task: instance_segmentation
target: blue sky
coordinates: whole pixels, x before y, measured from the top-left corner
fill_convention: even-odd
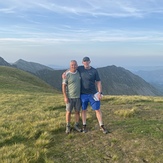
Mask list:
[[[68,66],[71,59],[76,59],[80,65],[83,57],[88,55],[91,59],[92,65],[100,67],[111,65],[126,67],[129,66],[140,66],[163,65],[163,0],[80,0],[5,0],[0,3],[0,56],[9,62],[14,62],[20,59],[40,63],[46,65],[57,65]]]

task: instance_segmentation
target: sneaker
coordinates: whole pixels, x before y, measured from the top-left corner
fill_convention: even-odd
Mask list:
[[[70,133],[70,126],[66,126],[66,132],[65,130],[66,134],[68,134]]]
[[[87,132],[86,127],[86,125],[83,125],[83,127],[82,132],[85,133]]]
[[[74,125],[74,129],[79,132],[83,132],[82,131],[79,127],[78,125]]]
[[[105,128],[104,125],[101,125],[100,130],[105,134],[109,133],[108,132]]]

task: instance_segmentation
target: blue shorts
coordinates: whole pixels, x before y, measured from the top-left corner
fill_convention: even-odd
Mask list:
[[[93,110],[99,110],[100,108],[100,101],[95,101],[93,97],[95,95],[91,94],[81,94],[81,100],[82,106],[82,110],[86,110],[89,102]]]

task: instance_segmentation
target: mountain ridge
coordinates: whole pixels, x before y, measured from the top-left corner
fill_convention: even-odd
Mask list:
[[[49,67],[38,63],[32,62],[28,62],[24,60],[20,59],[11,65],[15,66],[14,67],[21,69],[25,71],[36,73],[38,71],[44,69],[53,70],[53,69]]]
[[[0,58],[0,66],[10,66],[12,65],[7,62],[1,57]]]
[[[125,70],[127,69],[121,67],[117,67],[114,65],[111,66],[104,67],[100,68],[97,68],[98,71],[101,79],[104,79],[105,77],[105,80],[101,80],[102,84],[103,85],[107,86],[108,84],[108,88],[105,87],[105,90],[106,94],[109,94],[109,91],[111,95],[150,95],[155,96],[157,93],[157,95],[161,95],[155,88],[143,79],[137,75],[134,74],[128,70]],[[111,86],[110,88],[109,86],[110,84]]]
[[[134,74],[128,70],[124,68],[115,66],[116,65],[111,65],[113,66],[109,66],[98,68],[96,69],[99,73],[101,80],[103,88],[103,94],[108,95],[138,95],[155,96],[159,96],[163,95],[161,92],[154,87],[139,76]],[[38,77],[50,85],[54,88],[60,91],[61,91],[62,79],[61,77],[62,73],[66,70],[55,70],[46,66],[33,62],[29,62],[19,59],[21,60],[19,60],[13,64],[13,66],[24,71],[26,71]]]

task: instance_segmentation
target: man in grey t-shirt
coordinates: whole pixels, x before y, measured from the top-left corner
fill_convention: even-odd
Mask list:
[[[78,71],[77,70],[77,66],[78,68],[77,62],[74,60],[73,59],[70,63],[70,67],[69,71],[66,72],[66,78],[62,80],[62,91],[64,96],[64,100],[66,104],[66,132],[67,134],[70,133],[70,127],[71,113],[74,107],[75,113],[75,123],[74,127],[77,131],[81,132],[81,129],[79,128],[80,110],[81,106],[80,93],[80,89],[81,85],[80,80],[80,75]]]

